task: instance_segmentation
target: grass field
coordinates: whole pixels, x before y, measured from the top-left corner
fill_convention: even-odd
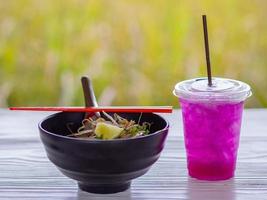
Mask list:
[[[204,1],[186,0],[188,1],[168,0],[67,0],[63,1],[55,0],[12,0],[8,1],[0,0],[0,106],[72,105],[83,105],[83,99],[80,80],[81,75],[91,76],[99,103],[105,105],[177,105],[177,99],[171,94],[175,83],[182,80],[206,75],[201,14],[207,14],[208,19],[212,69],[213,75],[241,80],[250,84],[253,89],[253,96],[247,101],[247,107],[267,107],[267,34],[266,13],[267,1],[259,0],[252,1],[246,0],[235,1],[231,0],[217,1],[208,0]]]

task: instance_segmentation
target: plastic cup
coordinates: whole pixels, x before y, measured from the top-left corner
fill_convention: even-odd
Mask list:
[[[187,158],[187,166],[189,174],[191,177],[203,180],[225,180],[233,177],[235,171],[238,147],[239,145],[240,132],[244,102],[252,93],[249,85],[240,81],[221,78],[212,78],[213,85],[209,88],[207,78],[198,78],[177,83],[173,92],[179,99],[182,110],[184,134],[184,136]]]

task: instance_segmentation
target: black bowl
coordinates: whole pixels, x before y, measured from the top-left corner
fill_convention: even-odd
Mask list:
[[[144,174],[148,171],[152,164],[156,162],[159,157],[164,145],[165,140],[167,135],[169,126],[167,121],[160,116],[152,113],[142,113],[141,122],[146,121],[152,123],[150,135],[133,138],[106,140],[90,140],[67,137],[69,131],[66,127],[66,123],[74,123],[78,128],[84,116],[84,113],[75,113],[61,112],[48,117],[39,123],[40,136],[45,148],[47,155],[51,162],[55,164],[60,171],[65,175],[78,181],[79,188],[87,192],[100,193],[113,193],[125,190],[130,186],[131,180]],[[120,116],[138,121],[140,113],[120,113]]]

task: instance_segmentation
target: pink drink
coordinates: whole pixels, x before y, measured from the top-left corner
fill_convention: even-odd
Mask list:
[[[240,130],[243,107],[243,102],[231,104],[232,103],[201,103],[191,102],[184,99],[180,99],[180,103],[182,108],[184,128],[185,142],[187,154],[187,163],[190,176],[201,179],[208,180],[224,180],[233,177],[234,173],[239,142]]]
[[[177,84],[175,88],[175,93],[179,98],[182,110],[184,129],[185,144],[187,156],[187,163],[189,174],[192,177],[204,180],[223,180],[228,179],[234,176],[237,154],[239,143],[240,131],[244,101],[250,94],[250,87],[246,84],[235,80],[214,78],[215,85],[214,88],[209,88],[206,84],[206,79],[198,79],[185,81]],[[246,90],[241,94],[240,91]]]

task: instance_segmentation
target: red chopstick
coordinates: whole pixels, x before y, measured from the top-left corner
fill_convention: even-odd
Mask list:
[[[114,106],[110,107],[12,107],[8,108],[11,110],[30,111],[55,111],[74,112],[99,112],[103,111],[108,112],[115,112],[119,113],[121,112],[136,113],[140,112],[145,113],[149,113],[153,112],[160,113],[172,113],[172,106],[124,106]]]

